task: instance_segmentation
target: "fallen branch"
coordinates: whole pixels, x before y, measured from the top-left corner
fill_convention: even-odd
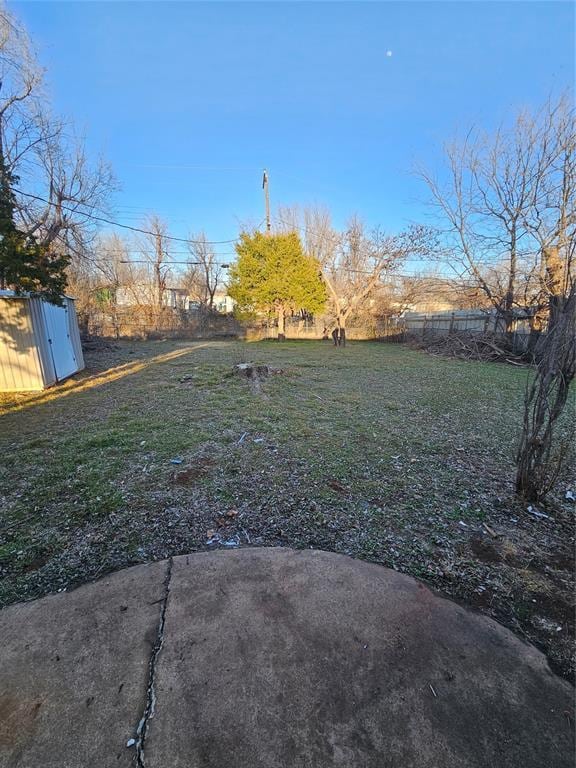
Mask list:
[[[498,337],[493,334],[489,334],[470,332],[455,332],[446,334],[431,333],[422,337],[414,335],[408,338],[408,343],[415,348],[422,349],[432,355],[487,362],[502,362],[521,367],[529,366],[531,362],[531,355],[527,352],[520,354],[514,352],[505,338]]]

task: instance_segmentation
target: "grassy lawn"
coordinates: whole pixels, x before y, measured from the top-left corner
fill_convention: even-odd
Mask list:
[[[0,396],[0,508],[0,605],[72,586],[117,568],[174,554],[227,546],[291,546],[331,550],[374,561],[413,575],[495,617],[546,650],[555,670],[570,675],[573,630],[574,506],[564,500],[566,482],[544,510],[550,519],[533,517],[513,494],[513,457],[520,423],[526,370],[501,365],[442,360],[398,345],[356,342],[341,350],[322,342],[255,343],[227,342],[123,342],[87,352],[87,371],[47,393]],[[264,381],[260,394],[231,372],[235,362],[263,362],[284,370]]]

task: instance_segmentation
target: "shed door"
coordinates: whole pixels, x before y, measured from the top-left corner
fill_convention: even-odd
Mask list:
[[[78,371],[78,366],[69,332],[69,327],[66,308],[57,306],[46,302],[42,302],[44,316],[50,349],[58,382]]]

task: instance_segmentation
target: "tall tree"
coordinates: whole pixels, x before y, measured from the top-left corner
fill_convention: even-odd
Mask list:
[[[570,387],[576,375],[576,282],[572,281],[565,294],[551,294],[550,316],[546,333],[541,335],[535,348],[536,370],[526,392],[522,433],[516,457],[517,468],[516,481],[516,491],[530,501],[541,501],[553,487],[574,448],[570,442],[557,439],[557,428],[568,399]]]
[[[35,295],[39,295],[56,304],[61,304],[66,285],[66,269],[69,260],[66,256],[50,254],[46,248],[36,242],[33,236],[27,235],[18,229],[14,221],[15,203],[12,188],[16,179],[6,167],[0,150],[0,289],[12,289],[18,292],[30,292]]]
[[[88,162],[82,141],[75,138],[69,139],[59,136],[57,140],[52,140],[44,145],[40,153],[36,152],[35,168],[40,172],[45,190],[39,195],[31,196],[23,191],[16,196],[19,216],[26,231],[35,236],[38,241],[54,252],[66,251],[77,260],[93,258],[97,229],[93,217],[108,213],[108,198],[116,186],[110,165],[100,158],[94,165]]]
[[[217,290],[222,281],[222,266],[218,263],[213,247],[208,243],[204,232],[191,235],[188,246],[192,260],[183,277],[183,284],[193,298],[205,309],[212,310],[214,306],[214,298]]]
[[[365,315],[376,294],[381,291],[410,256],[427,254],[430,249],[430,230],[421,226],[412,226],[407,231],[396,236],[385,235],[378,227],[369,232],[359,217],[352,216],[344,232],[338,232],[332,225],[328,210],[321,207],[293,207],[280,207],[275,219],[284,231],[298,230],[303,233],[305,252],[314,257],[321,266],[323,279],[327,288],[330,313],[336,326],[344,330],[350,318]]]
[[[168,224],[156,214],[150,214],[147,219],[144,226],[148,233],[139,237],[138,242],[140,246],[140,251],[147,263],[145,267],[147,278],[139,287],[144,297],[144,300],[152,310],[154,321],[159,324],[164,309],[166,305],[166,291],[168,278],[171,273],[168,232]]]
[[[344,329],[350,316],[360,311],[367,300],[375,293],[386,273],[398,267],[405,258],[405,254],[392,237],[384,236],[378,228],[368,235],[362,222],[358,217],[352,217],[336,249],[326,250],[326,259],[323,265],[323,278],[327,286],[331,300],[336,324],[339,328]]]
[[[558,426],[567,402],[570,385],[576,374],[576,287],[574,273],[574,256],[576,252],[576,137],[574,108],[567,97],[555,102],[549,102],[535,115],[520,113],[510,128],[489,134],[470,135],[462,146],[452,145],[447,151],[449,174],[445,184],[423,172],[442,222],[442,249],[461,276],[476,282],[504,322],[506,331],[513,330],[515,309],[529,310],[533,317],[533,326],[542,331],[534,350],[535,372],[526,392],[522,434],[517,453],[516,490],[530,500],[542,499],[552,487],[566,457],[565,447],[558,440]]]
[[[473,282],[483,292],[507,331],[513,330],[517,311],[529,309],[535,313],[549,306],[545,284],[547,243],[550,238],[558,245],[565,233],[574,232],[574,187],[570,180],[574,173],[573,134],[573,112],[564,98],[557,103],[549,103],[535,115],[520,112],[511,127],[501,127],[494,135],[471,130],[463,143],[451,143],[446,149],[447,173],[438,178],[424,170],[420,174],[430,191],[432,205],[438,215],[439,244],[438,255],[465,285]],[[568,248],[564,247],[563,259],[569,259]],[[564,244],[571,238],[564,236]]]
[[[230,271],[229,295],[237,302],[240,311],[256,312],[261,311],[275,314],[278,322],[278,338],[282,340],[285,336],[285,318],[291,312],[303,310],[312,313],[322,311],[326,301],[326,289],[322,279],[320,266],[316,259],[305,254],[300,239],[295,232],[283,234],[266,235],[256,232],[252,234],[242,233],[236,248],[238,256]]]
[[[30,38],[16,17],[4,8],[0,8],[0,147],[6,170],[19,179],[18,188],[14,190],[14,218],[19,228],[55,255],[70,254],[76,261],[93,256],[92,244],[97,230],[93,216],[106,212],[108,197],[116,186],[109,165],[101,160],[94,163],[88,163],[82,140],[76,137],[71,127],[52,115],[43,88],[43,72],[36,60]]]
[[[535,172],[530,203],[524,214],[524,225],[534,242],[537,255],[539,287],[537,299],[540,306],[546,310],[546,316],[554,312],[555,307],[567,297],[574,279],[574,265],[576,253],[576,112],[565,99],[554,105],[548,104],[540,121],[534,123],[532,127],[533,137],[532,142],[536,148]]]
[[[562,103],[546,113],[547,117],[535,140],[538,150],[538,173],[535,180],[532,200],[526,216],[525,224],[538,246],[540,257],[540,279],[539,304],[545,306],[544,321],[545,332],[540,335],[534,352],[536,370],[526,393],[522,434],[517,454],[516,489],[521,494],[531,501],[541,501],[552,488],[573,450],[572,444],[558,439],[558,425],[567,403],[570,387],[576,375],[576,276],[574,272],[574,258],[576,251],[576,120],[574,111]]]

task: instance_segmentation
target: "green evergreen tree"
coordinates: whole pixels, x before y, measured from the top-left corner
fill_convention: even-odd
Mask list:
[[[19,180],[6,168],[5,162],[0,152],[0,289],[11,289],[19,293],[28,292],[35,296],[39,296],[55,304],[62,305],[67,280],[65,271],[70,259],[66,256],[54,255],[37,243],[34,237],[25,234],[18,230],[14,222],[15,202],[12,186]]]
[[[303,310],[312,313],[320,312],[325,304],[327,296],[319,265],[316,259],[304,253],[299,237],[296,233],[267,235],[258,232],[251,234],[243,233],[236,247],[238,257],[230,272],[229,294],[236,302],[241,313],[255,313],[259,311],[274,312],[278,320],[278,337],[283,339],[285,331],[285,316],[291,312]]]

